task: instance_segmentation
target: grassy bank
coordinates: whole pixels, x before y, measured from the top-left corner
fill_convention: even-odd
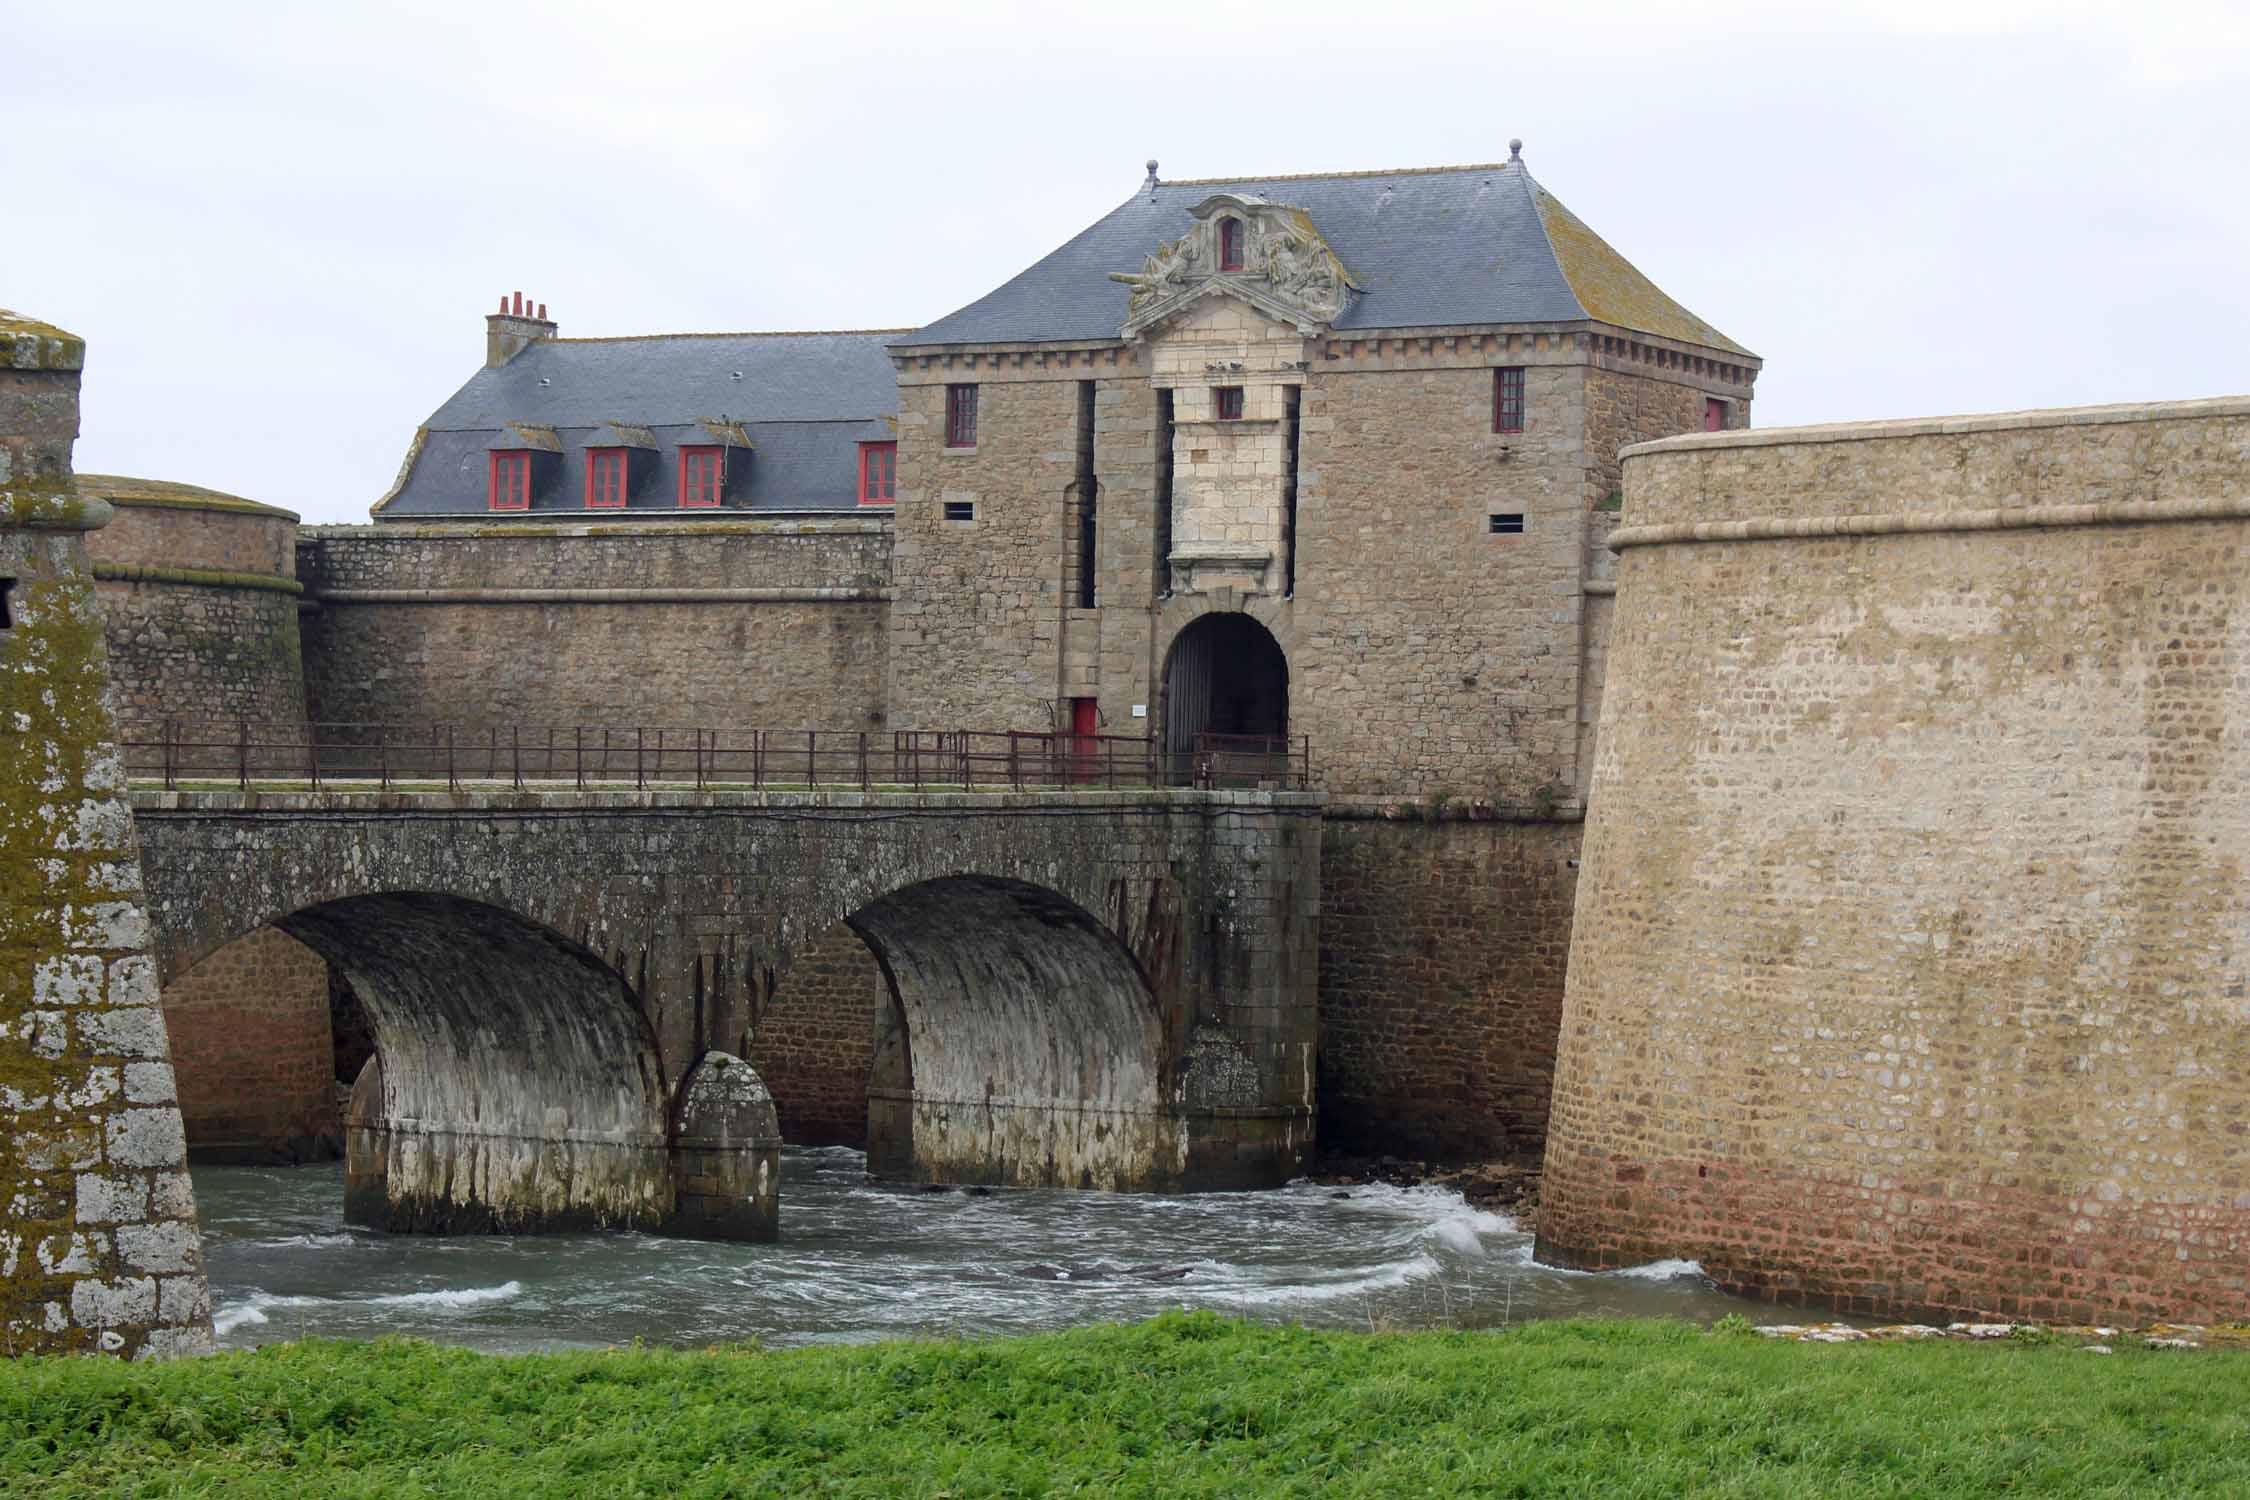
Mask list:
[[[908,1343],[767,1353],[638,1351],[503,1358],[421,1344],[313,1342],[154,1368],[96,1360],[23,1362],[0,1373],[0,1491],[7,1494],[256,1495],[692,1496],[1313,1495],[1737,1496],[2250,1494],[2250,1354],[2119,1349],[2110,1357],[2026,1342],[1805,1346],[1657,1323],[1546,1323],[1505,1332],[1360,1335],[1249,1326],[1183,1313],[1152,1322],[1008,1341]]]

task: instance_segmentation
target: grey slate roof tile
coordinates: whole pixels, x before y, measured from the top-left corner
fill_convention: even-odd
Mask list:
[[[543,341],[529,346],[503,367],[481,369],[429,419],[420,455],[402,487],[377,513],[384,519],[486,513],[487,450],[497,442],[512,446],[511,423],[553,429],[561,443],[561,463],[533,497],[532,511],[583,512],[584,449],[616,440],[618,424],[649,430],[658,445],[655,462],[628,502],[628,510],[677,512],[677,448],[719,441],[701,424],[712,417],[739,422],[752,445],[746,484],[730,484],[728,506],[737,509],[856,509],[858,443],[895,437],[896,383],[885,343],[895,332],[673,335],[636,338]]]
[[[1108,274],[1139,270],[1144,255],[1187,232],[1191,208],[1218,191],[1250,194],[1303,209],[1363,290],[1334,326],[1344,329],[1579,321],[1592,317],[1547,229],[1547,216],[1561,207],[1534,182],[1520,160],[1494,165],[1326,176],[1163,183],[1143,188],[1111,213],[994,291],[944,318],[892,342],[896,346],[1112,340],[1128,314],[1128,291]],[[1609,298],[1648,331],[1679,337],[1684,329],[1720,336],[1651,287],[1637,305]],[[1572,263],[1588,261],[1572,242]]]

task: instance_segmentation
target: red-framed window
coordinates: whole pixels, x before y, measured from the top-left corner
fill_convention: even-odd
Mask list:
[[[1704,431],[1722,431],[1727,429],[1727,402],[1717,398],[1706,398],[1704,416]]]
[[[1493,431],[1503,433],[1523,432],[1525,421],[1525,370],[1521,367],[1504,367],[1495,370]]]
[[[1243,270],[1243,225],[1241,220],[1233,218],[1222,219],[1219,228],[1220,252],[1220,269],[1223,273]]]
[[[974,447],[977,441],[978,386],[974,384],[956,384],[947,386],[947,407],[946,446],[950,448]]]
[[[1224,421],[1242,420],[1244,411],[1244,388],[1239,386],[1213,387],[1216,419]]]
[[[890,504],[895,503],[896,442],[864,442],[859,445],[859,502],[863,505]]]
[[[622,508],[626,505],[629,455],[625,448],[589,448],[586,452],[585,504],[587,508]]]
[[[488,453],[488,507],[493,510],[529,510],[532,453],[525,450],[496,451]]]
[[[683,507],[716,507],[722,503],[725,481],[725,447],[717,445],[704,446],[684,446],[679,449],[679,504]]]

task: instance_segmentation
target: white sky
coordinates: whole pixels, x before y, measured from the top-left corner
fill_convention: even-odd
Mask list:
[[[414,427],[479,366],[483,315],[512,289],[547,303],[566,335],[920,325],[979,296],[1126,198],[1152,155],[1173,178],[1498,161],[1518,134],[1535,177],[1674,296],[1765,357],[1756,425],[2242,392],[2250,386],[2250,6],[1998,0],[1651,4],[1368,4],[855,5],[277,4],[0,0],[0,304],[62,324],[90,340],[79,468],[203,483],[330,521],[360,520],[390,482]]]

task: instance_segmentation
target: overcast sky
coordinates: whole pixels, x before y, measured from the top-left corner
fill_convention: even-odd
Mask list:
[[[2250,7],[1982,0],[1583,6],[1383,4],[830,5],[161,4],[0,0],[7,129],[0,132],[0,304],[65,325],[90,341],[78,467],[200,483],[299,510],[310,521],[358,521],[389,484],[413,431],[482,361],[482,316],[509,290],[545,301],[567,335],[919,325],[979,296],[1126,198],[1152,155],[1172,178],[1495,162],[1517,135],[1536,178],[1670,293],[1765,358],[1753,419],[1763,425],[2250,391]]]

